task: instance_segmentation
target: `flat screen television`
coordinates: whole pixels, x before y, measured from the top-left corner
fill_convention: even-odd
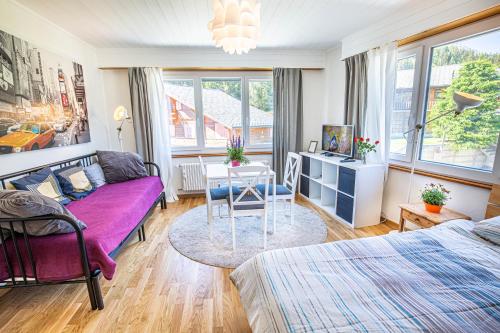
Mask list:
[[[354,153],[354,125],[323,125],[322,134],[322,150],[325,151],[330,152],[336,155],[348,157],[353,157]]]

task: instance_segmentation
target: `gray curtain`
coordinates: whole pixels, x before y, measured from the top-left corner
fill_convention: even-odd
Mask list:
[[[303,100],[302,93],[302,74],[301,69],[291,68],[274,68],[273,73],[274,107],[273,130],[273,169],[277,175],[277,182],[281,184],[288,152],[300,152],[302,149]]]
[[[132,115],[134,127],[137,153],[146,161],[154,161],[153,144],[153,129],[151,112],[148,97],[147,76],[146,78],[145,68],[129,68],[128,72],[129,76],[130,95],[131,97]]]
[[[345,123],[348,125],[355,125],[355,135],[358,137],[362,136],[364,123],[366,115],[367,97],[367,53],[365,52],[345,59],[346,72],[345,93]]]

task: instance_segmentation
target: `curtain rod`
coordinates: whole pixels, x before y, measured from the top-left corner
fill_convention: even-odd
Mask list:
[[[486,9],[469,15],[452,21],[427,30],[421,32],[401,39],[397,41],[398,47],[410,44],[417,41],[454,29],[486,19],[500,14],[500,5],[496,5]]]
[[[256,68],[248,67],[162,67],[162,70],[167,71],[271,71],[274,69],[271,67],[254,67]],[[100,70],[128,70],[129,67],[99,67]],[[319,67],[308,67],[300,69],[304,70],[322,70],[325,68]]]

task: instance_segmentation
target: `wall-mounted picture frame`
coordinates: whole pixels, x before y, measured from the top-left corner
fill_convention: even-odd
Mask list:
[[[32,43],[0,30],[0,155],[79,144],[90,142],[90,136],[85,84],[82,65],[67,57],[58,55],[38,47]]]
[[[308,152],[311,153],[315,153],[317,148],[318,142],[318,141],[311,140],[309,145]]]

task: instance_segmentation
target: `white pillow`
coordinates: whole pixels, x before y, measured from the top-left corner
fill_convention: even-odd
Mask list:
[[[94,188],[97,188],[101,186],[106,184],[105,177],[102,169],[99,163],[95,163],[84,168],[84,172]]]

